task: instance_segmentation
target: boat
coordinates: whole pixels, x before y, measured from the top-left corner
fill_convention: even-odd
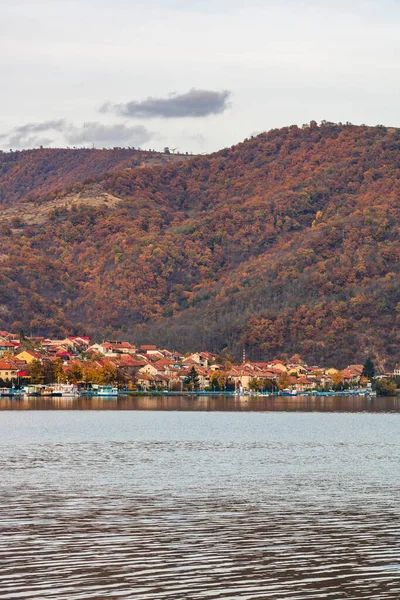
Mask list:
[[[51,395],[57,397],[73,397],[77,395],[78,395],[78,391],[75,385],[73,384],[63,383],[53,385],[51,391]]]
[[[28,396],[39,396],[43,395],[44,386],[43,385],[29,384],[25,389],[25,394]]]
[[[3,397],[14,397],[21,396],[24,394],[24,390],[20,389],[12,388],[0,388],[0,396]]]
[[[111,385],[99,385],[95,391],[95,395],[98,396],[118,396],[118,388]]]
[[[78,389],[78,394],[81,396],[93,396],[95,395],[95,391],[91,388],[81,388],[83,389]]]

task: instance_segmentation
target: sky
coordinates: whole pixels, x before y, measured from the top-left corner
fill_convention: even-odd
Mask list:
[[[400,0],[169,0],[0,0],[0,147],[4,150],[46,146],[69,147],[94,146],[99,148],[118,146],[160,150],[167,146],[182,152],[205,153],[235,144],[250,136],[273,128],[324,120],[358,124],[400,126]]]

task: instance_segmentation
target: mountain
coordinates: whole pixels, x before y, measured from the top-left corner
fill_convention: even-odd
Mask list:
[[[373,356],[382,366],[400,362],[400,276],[399,272],[400,244],[400,129],[312,122],[308,127],[293,126],[264,133],[215,154],[191,158],[183,162],[110,171],[68,188],[61,193],[37,195],[27,203],[27,195],[2,212],[0,246],[0,327],[57,335],[69,332],[85,332],[102,337],[122,337],[138,342],[149,341],[188,350],[200,347],[240,355],[244,346],[251,359],[298,353],[310,363],[343,365]]]
[[[0,151],[0,205],[5,206],[13,204],[21,200],[29,201],[37,198],[42,195],[57,195],[65,188],[74,184],[102,174],[107,171],[116,171],[126,168],[135,168],[142,165],[163,165],[169,162],[178,162],[183,159],[183,155],[165,154],[124,148],[104,149],[93,149],[89,148],[71,149],[42,148],[31,150],[4,152]]]

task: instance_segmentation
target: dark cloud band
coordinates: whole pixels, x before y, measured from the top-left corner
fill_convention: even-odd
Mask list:
[[[107,103],[101,107],[101,112],[112,112],[120,116],[136,118],[168,118],[205,117],[223,113],[229,106],[228,100],[230,96],[230,91],[218,91],[191,89],[189,92],[179,95],[174,94],[166,98],[156,98],[150,97],[145,100],[140,102],[132,101],[122,104],[117,104]]]

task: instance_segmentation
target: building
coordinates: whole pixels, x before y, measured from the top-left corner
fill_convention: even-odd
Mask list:
[[[4,381],[10,381],[13,379],[17,378],[18,369],[17,367],[12,361],[4,359],[0,359],[0,378]]]

